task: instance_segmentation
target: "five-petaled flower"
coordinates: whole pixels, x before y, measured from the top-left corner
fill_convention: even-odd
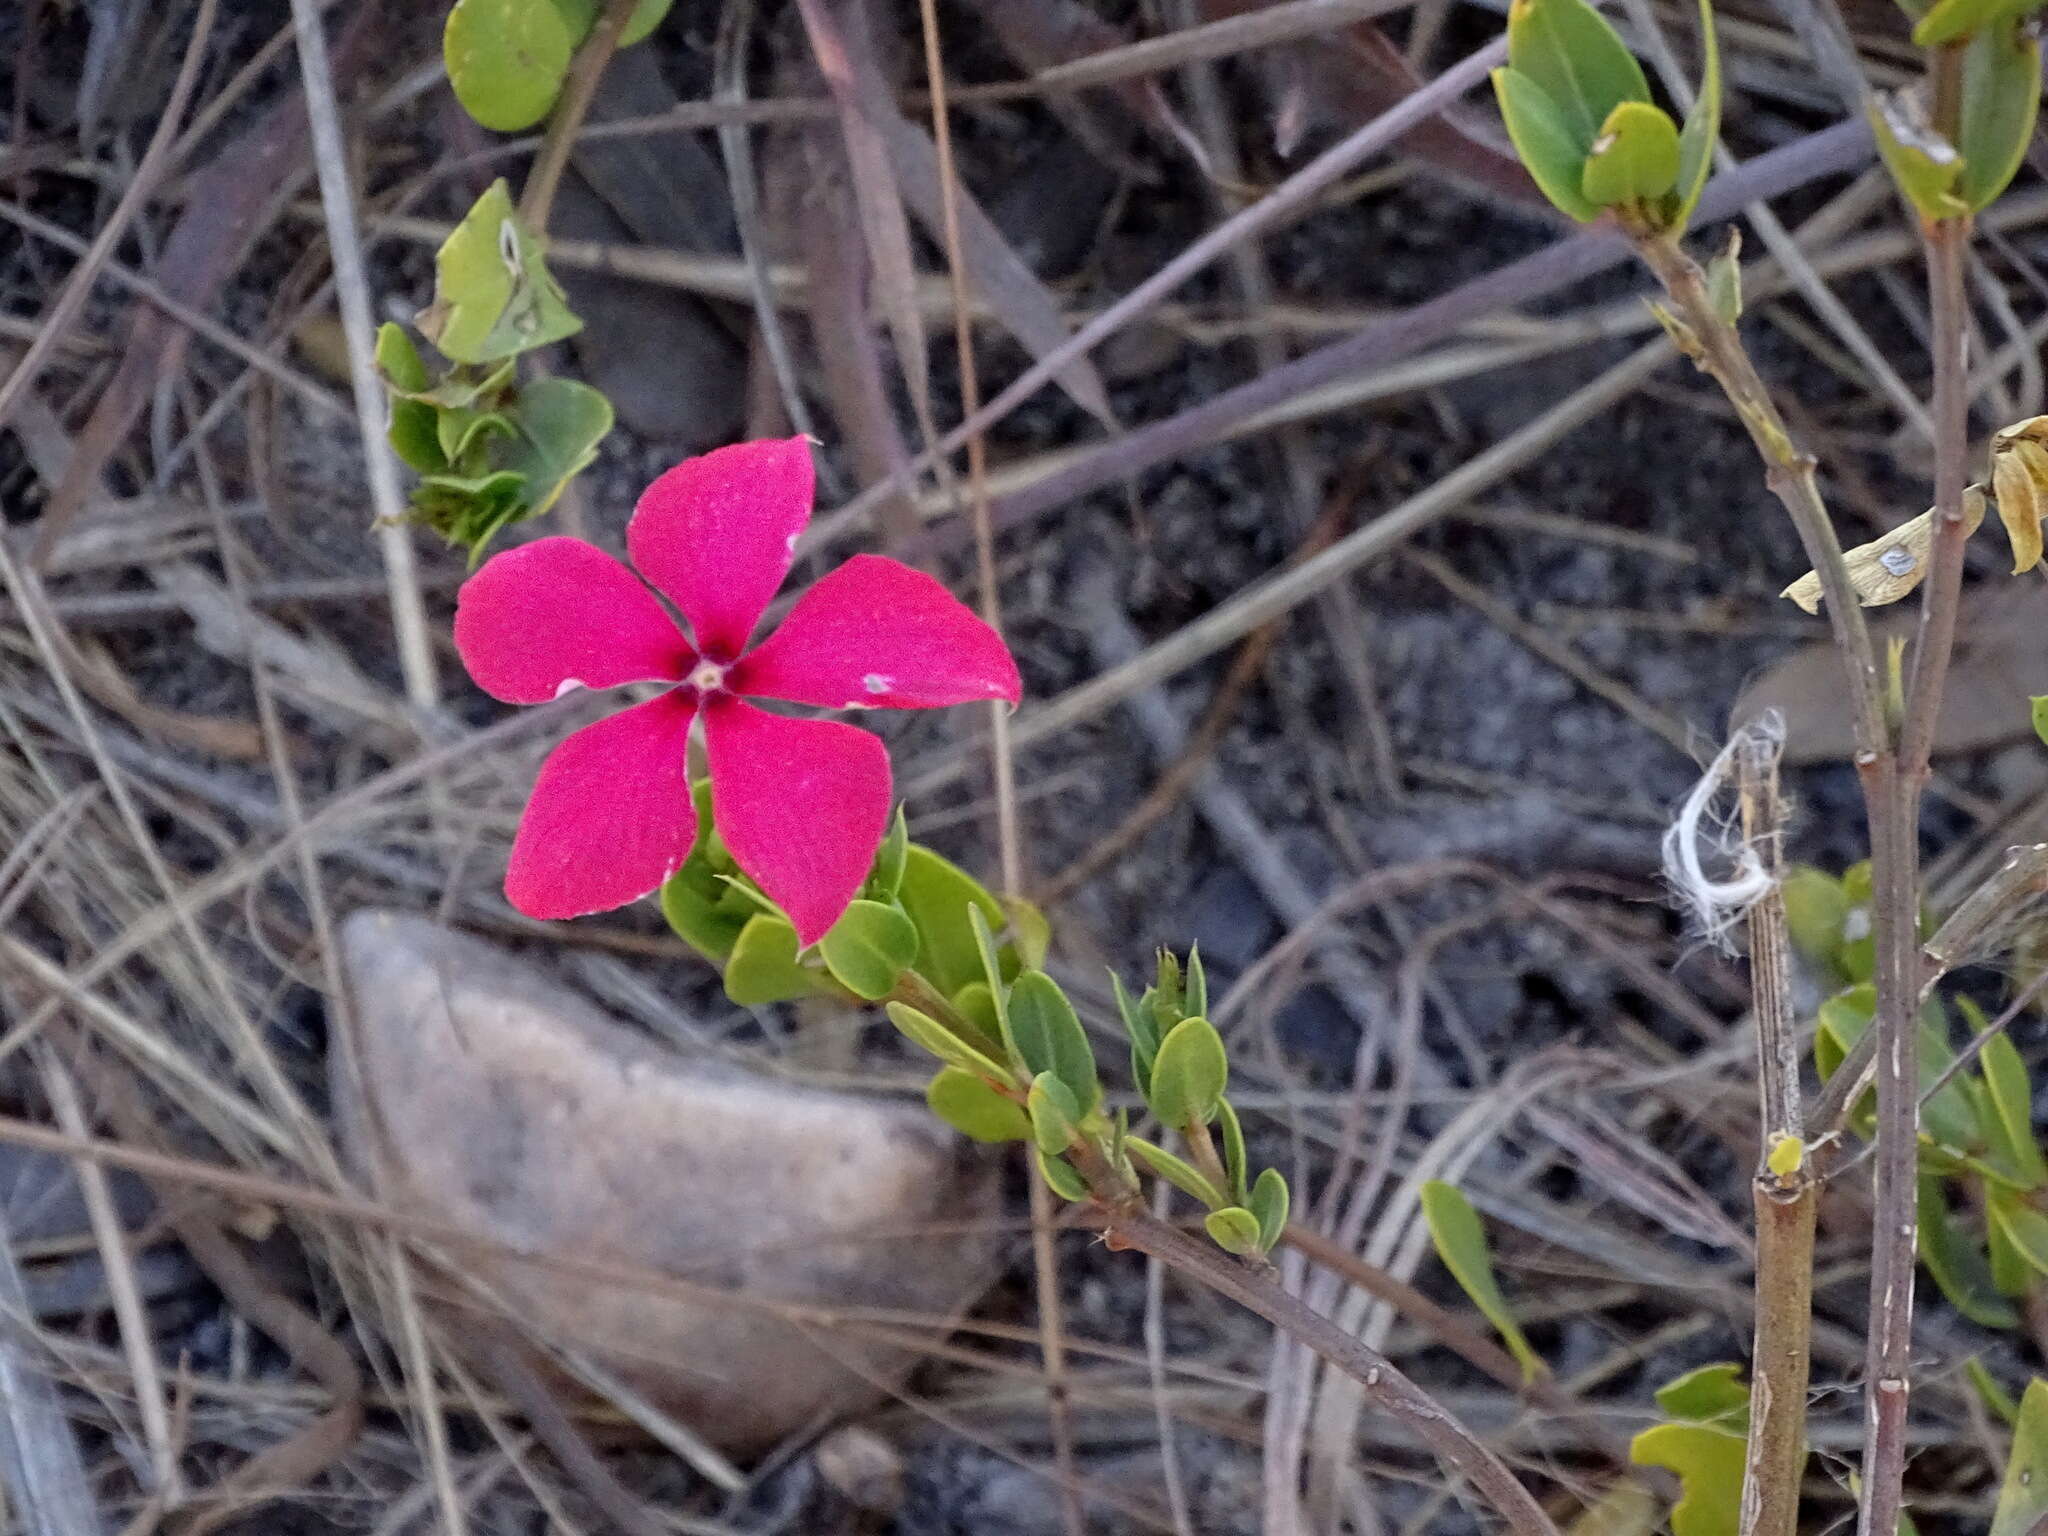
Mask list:
[[[1000,637],[931,577],[885,557],[856,555],[806,590],[767,640],[748,642],[788,570],[812,507],[814,471],[808,442],[801,438],[738,444],[683,462],[657,479],[641,497],[626,533],[634,572],[593,545],[570,537],[546,537],[495,556],[461,588],[453,635],[471,677],[495,698],[524,705],[549,701],[578,686],[602,689],[652,680],[672,684],[657,696],[570,734],[544,762],[516,836],[506,875],[507,899],[530,917],[565,918],[618,907],[653,892],[684,863],[698,833],[687,767],[687,741],[701,717],[716,827],[738,865],[788,914],[805,946],[821,939],[865,881],[890,814],[891,783],[887,752],[874,735],[842,723],[776,715],[741,701],[752,696],[823,708],[928,708],[986,699],[1019,700],[1019,672]],[[654,592],[668,598],[690,626],[688,637]]]

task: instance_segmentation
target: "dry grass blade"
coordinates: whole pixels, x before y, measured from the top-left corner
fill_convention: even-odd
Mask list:
[[[45,1351],[33,1325],[33,1307],[17,1263],[4,1215],[0,1215],[0,1458],[10,1510],[35,1536],[105,1536],[75,1435],[44,1362]]]
[[[916,271],[902,195],[880,124],[895,109],[874,59],[865,0],[797,0],[815,61],[836,103],[849,170],[880,304],[894,341],[905,384],[921,420],[930,410],[926,335],[916,296]]]

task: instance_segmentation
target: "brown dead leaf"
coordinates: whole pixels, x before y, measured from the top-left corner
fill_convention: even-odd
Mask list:
[[[1936,510],[1932,508],[1881,537],[1844,552],[1850,582],[1863,607],[1879,607],[1896,603],[1914,591],[1924,578],[1933,541]],[[1780,593],[1810,614],[1819,614],[1823,599],[1823,587],[1818,573],[1811,570]],[[1980,487],[1972,486],[1965,489],[1963,510],[1968,533],[1974,533],[1982,523],[1987,503]]]

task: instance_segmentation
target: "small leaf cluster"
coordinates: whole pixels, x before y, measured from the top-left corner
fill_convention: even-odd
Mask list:
[[[1927,1095],[1920,1120],[1918,1254],[1941,1291],[1962,1314],[1987,1327],[2017,1327],[2021,1314],[2015,1303],[2048,1281],[2048,1161],[2033,1131],[2033,1088],[2019,1051],[2002,1031],[1984,1042],[1973,1070],[1957,1071],[1948,1004],[1931,996],[1921,1009],[1919,1051],[1922,1092]],[[1820,1007],[1812,1049],[1822,1080],[1832,1077],[1872,1023],[1876,1008],[1870,928],[1870,880],[1868,864],[1853,867],[1837,880],[1809,867],[1792,872],[1785,885],[1788,922],[1795,947],[1823,982],[1839,987]],[[1973,1039],[1987,1028],[1982,1012],[1966,997],[1956,997],[1952,1006]],[[1874,1133],[1874,1112],[1868,1092],[1852,1110],[1850,1126],[1865,1137]],[[1958,1204],[1950,1194],[1957,1183],[1967,1191]]]
[[[1492,75],[1498,103],[1514,149],[1542,192],[1560,211],[1585,222],[1610,211],[1630,228],[1643,233],[1675,234],[1683,232],[1710,172],[1720,113],[1720,69],[1711,10],[1701,1],[1703,76],[1698,95],[1682,129],[1654,102],[1641,67],[1613,27],[1585,0],[1512,0],[1508,23],[1509,64]]]
[[[1900,0],[1914,22],[1913,41],[1931,50],[1961,50],[1960,77],[1952,124],[1934,123],[1921,87],[1874,96],[1869,114],[1879,151],[1902,194],[1922,217],[1931,220],[1967,217],[1988,205],[2005,190],[2018,170],[2032,136],[2040,95],[2040,45],[2034,19],[2044,0]]]
[[[459,103],[483,128],[516,133],[540,123],[551,111],[564,86],[573,56],[595,27],[602,0],[458,0],[448,15],[443,34],[444,65]],[[622,47],[648,37],[668,11],[673,0],[640,0],[619,39]]]
[[[557,377],[519,378],[519,356],[577,333],[581,325],[545,264],[539,242],[521,223],[502,179],[479,199],[437,253],[435,302],[417,317],[421,332],[448,363],[437,375],[404,329],[388,322],[378,333],[377,364],[391,398],[389,440],[398,457],[420,476],[411,498],[411,516],[479,560],[490,542],[506,525],[539,515],[552,507],[571,478],[591,462],[614,417],[605,395],[581,382]]]
[[[916,995],[972,1018],[993,1019],[977,941],[967,914],[975,911],[985,923],[1008,926],[1010,941],[999,948],[999,968],[1006,978],[1042,961],[1047,937],[1043,918],[1026,903],[1002,904],[978,882],[933,850],[911,841],[900,809],[860,891],[825,937],[805,951],[789,918],[737,865],[716,830],[710,780],[701,778],[694,786],[699,836],[689,856],[660,892],[661,908],[673,932],[722,970],[727,997],[741,1006],[759,1006],[811,997],[873,1002],[899,995],[914,974]]]

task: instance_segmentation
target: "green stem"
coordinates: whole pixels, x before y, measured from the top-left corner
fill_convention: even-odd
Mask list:
[[[524,185],[518,207],[520,222],[535,238],[544,235],[555,195],[602,74],[615,51],[639,0],[607,0],[591,32],[577,50],[571,62],[560,97],[550,115],[538,153]]]

